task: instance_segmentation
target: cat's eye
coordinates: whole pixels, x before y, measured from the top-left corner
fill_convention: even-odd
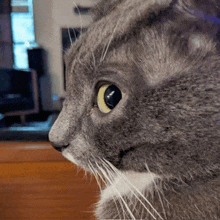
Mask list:
[[[122,97],[122,94],[120,90],[117,86],[109,84],[102,85],[99,89],[97,97],[97,103],[99,108],[101,112],[106,113],[108,113],[118,104]]]

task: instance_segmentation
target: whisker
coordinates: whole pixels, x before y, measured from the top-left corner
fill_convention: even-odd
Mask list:
[[[162,199],[160,195],[160,192],[156,183],[154,179],[152,173],[151,176],[152,174],[152,178],[157,194],[158,192],[158,195],[162,208],[165,218],[167,220],[166,212],[164,206]],[[147,164],[145,164],[146,167],[149,173],[151,173],[149,168]]]
[[[93,172],[97,174],[105,185],[107,186],[108,184],[111,185],[113,184],[113,180],[115,179],[115,174],[113,170],[106,166],[106,165],[100,158],[99,160],[106,169],[106,171],[109,173],[104,172],[103,168],[102,170],[98,163],[93,154],[91,154],[96,165],[97,169],[95,169],[93,165],[92,165],[90,161],[90,164],[93,168]],[[121,197],[120,200],[118,200],[122,210],[124,219],[126,219],[125,216],[125,212],[122,201],[121,202]],[[118,214],[118,216],[120,216],[120,212],[115,199],[113,196],[113,200],[115,204]],[[106,178],[108,175],[110,179]],[[97,171],[99,170],[100,172]],[[108,182],[105,181],[107,180]]]
[[[70,30],[70,28],[68,26],[68,31],[69,39],[71,43],[71,45],[73,45],[73,41],[71,37]]]
[[[82,34],[83,30],[83,25],[81,12],[80,12],[79,8],[75,2],[73,0],[73,4],[77,7],[76,8],[80,17],[81,29],[81,33],[79,34]]]
[[[151,212],[140,199],[135,193],[136,192],[132,191],[134,190],[139,193],[140,196],[150,205],[153,210],[157,213],[157,212],[150,203],[138,189],[131,184],[129,180],[127,180],[127,178],[123,176],[123,174],[119,172],[119,175],[122,180],[126,183],[130,190],[130,191],[137,199],[143,206],[154,219],[156,219],[156,217]],[[160,216],[158,212],[159,218]],[[117,170],[116,172],[118,172]],[[132,188],[130,188],[131,186]],[[131,189],[133,188],[133,190]]]
[[[118,195],[121,200],[125,206],[128,212],[132,218],[133,219],[135,220],[135,218],[133,214],[129,208],[127,204],[121,195],[119,191],[115,188],[113,183],[112,181],[107,174],[106,171],[97,164],[99,169],[102,173],[103,175],[108,181],[112,186],[115,191]]]
[[[118,214],[118,216],[120,216],[120,212],[115,199],[113,196],[113,198]],[[123,216],[124,215],[124,211],[125,213],[123,206],[121,202],[121,200],[119,200],[119,202],[123,212]],[[107,184],[105,180],[103,179],[101,175],[100,176],[100,177],[105,184]],[[125,220],[125,215],[124,218]]]
[[[62,48],[62,53],[63,51],[65,55],[67,52],[66,50]]]
[[[93,51],[91,51],[92,56],[93,60],[93,65],[95,69],[96,67],[96,59]]]
[[[88,176],[87,175],[87,171],[85,169],[84,172],[83,179],[87,180]]]
[[[90,163],[88,165],[97,182],[98,186],[101,192],[102,188],[100,182],[98,178],[97,174],[94,169],[93,166],[89,160],[88,162]]]
[[[106,166],[105,161],[104,163],[101,159],[102,163],[102,165],[105,166],[106,170],[109,171],[110,175],[112,175],[112,178],[115,178],[115,175],[112,173],[115,171],[110,171],[108,167]],[[123,217],[125,219],[126,219],[125,216],[125,211],[122,203],[121,200],[118,200],[122,209]],[[114,202],[116,206],[119,216],[120,216],[120,212],[118,208],[114,197],[113,198]]]
[[[77,40],[77,36],[76,31],[73,27],[74,39]]]
[[[114,35],[118,27],[120,20],[121,19],[119,19],[114,29],[109,41],[107,45],[105,46],[107,47],[104,47],[100,61],[100,62],[104,61],[104,60],[106,56],[111,43],[114,37]]]
[[[132,184],[131,183],[123,174],[119,172],[117,168],[113,166],[110,162],[104,159],[105,162],[115,170],[115,172],[117,172],[122,180],[128,184],[128,188],[129,186],[133,188],[134,189],[129,188],[133,194],[139,201],[149,213],[155,220],[156,218],[145,205],[140,199],[134,192],[134,191],[132,190],[134,190],[142,197],[153,210],[159,217],[159,218],[163,220],[162,216],[158,213],[158,212],[153,206],[145,197],[136,187]]]

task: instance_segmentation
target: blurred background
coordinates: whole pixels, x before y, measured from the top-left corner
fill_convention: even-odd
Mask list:
[[[62,107],[62,102],[65,96],[65,68],[63,60],[63,56],[66,50],[82,32],[86,30],[92,19],[88,14],[88,9],[98,1],[94,0],[77,0],[79,1],[67,0],[63,1],[57,0],[1,0],[0,3],[0,132],[0,140],[12,140],[16,139],[33,140],[46,140],[48,131]]]
[[[76,167],[64,159],[60,153],[53,150],[48,141],[48,132],[56,119],[62,107],[62,103],[65,96],[65,68],[63,57],[65,51],[83,31],[85,31],[91,22],[91,18],[88,13],[89,8],[95,4],[98,0],[0,0],[0,196],[0,220],[13,219],[92,219],[93,204],[97,199],[97,186],[93,179],[84,180],[84,172],[78,171]]]

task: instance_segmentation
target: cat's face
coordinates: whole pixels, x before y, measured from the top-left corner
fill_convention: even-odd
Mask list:
[[[170,6],[169,0],[159,4],[135,2],[140,13],[140,17],[132,6],[123,11],[119,3],[103,17],[99,18],[68,53],[66,60],[68,70],[67,85],[67,96],[62,110],[49,135],[50,140],[55,147],[60,149],[65,157],[86,169],[102,166],[102,161],[108,161],[120,170],[131,170],[143,172],[149,170],[155,173],[171,176],[189,176],[193,174],[197,174],[207,167],[219,163],[220,126],[219,121],[220,100],[219,59],[217,45],[210,30],[204,33],[203,26],[194,29],[194,25],[200,25],[198,19],[192,16],[189,20],[174,11],[180,8],[173,6],[175,10],[168,10]],[[113,12],[120,9],[122,15]]]

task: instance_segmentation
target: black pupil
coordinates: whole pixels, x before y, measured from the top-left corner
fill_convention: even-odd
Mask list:
[[[105,102],[108,107],[108,108],[113,109],[118,103],[121,100],[122,96],[121,91],[114,85],[110,85],[106,90],[104,94],[104,98]]]

